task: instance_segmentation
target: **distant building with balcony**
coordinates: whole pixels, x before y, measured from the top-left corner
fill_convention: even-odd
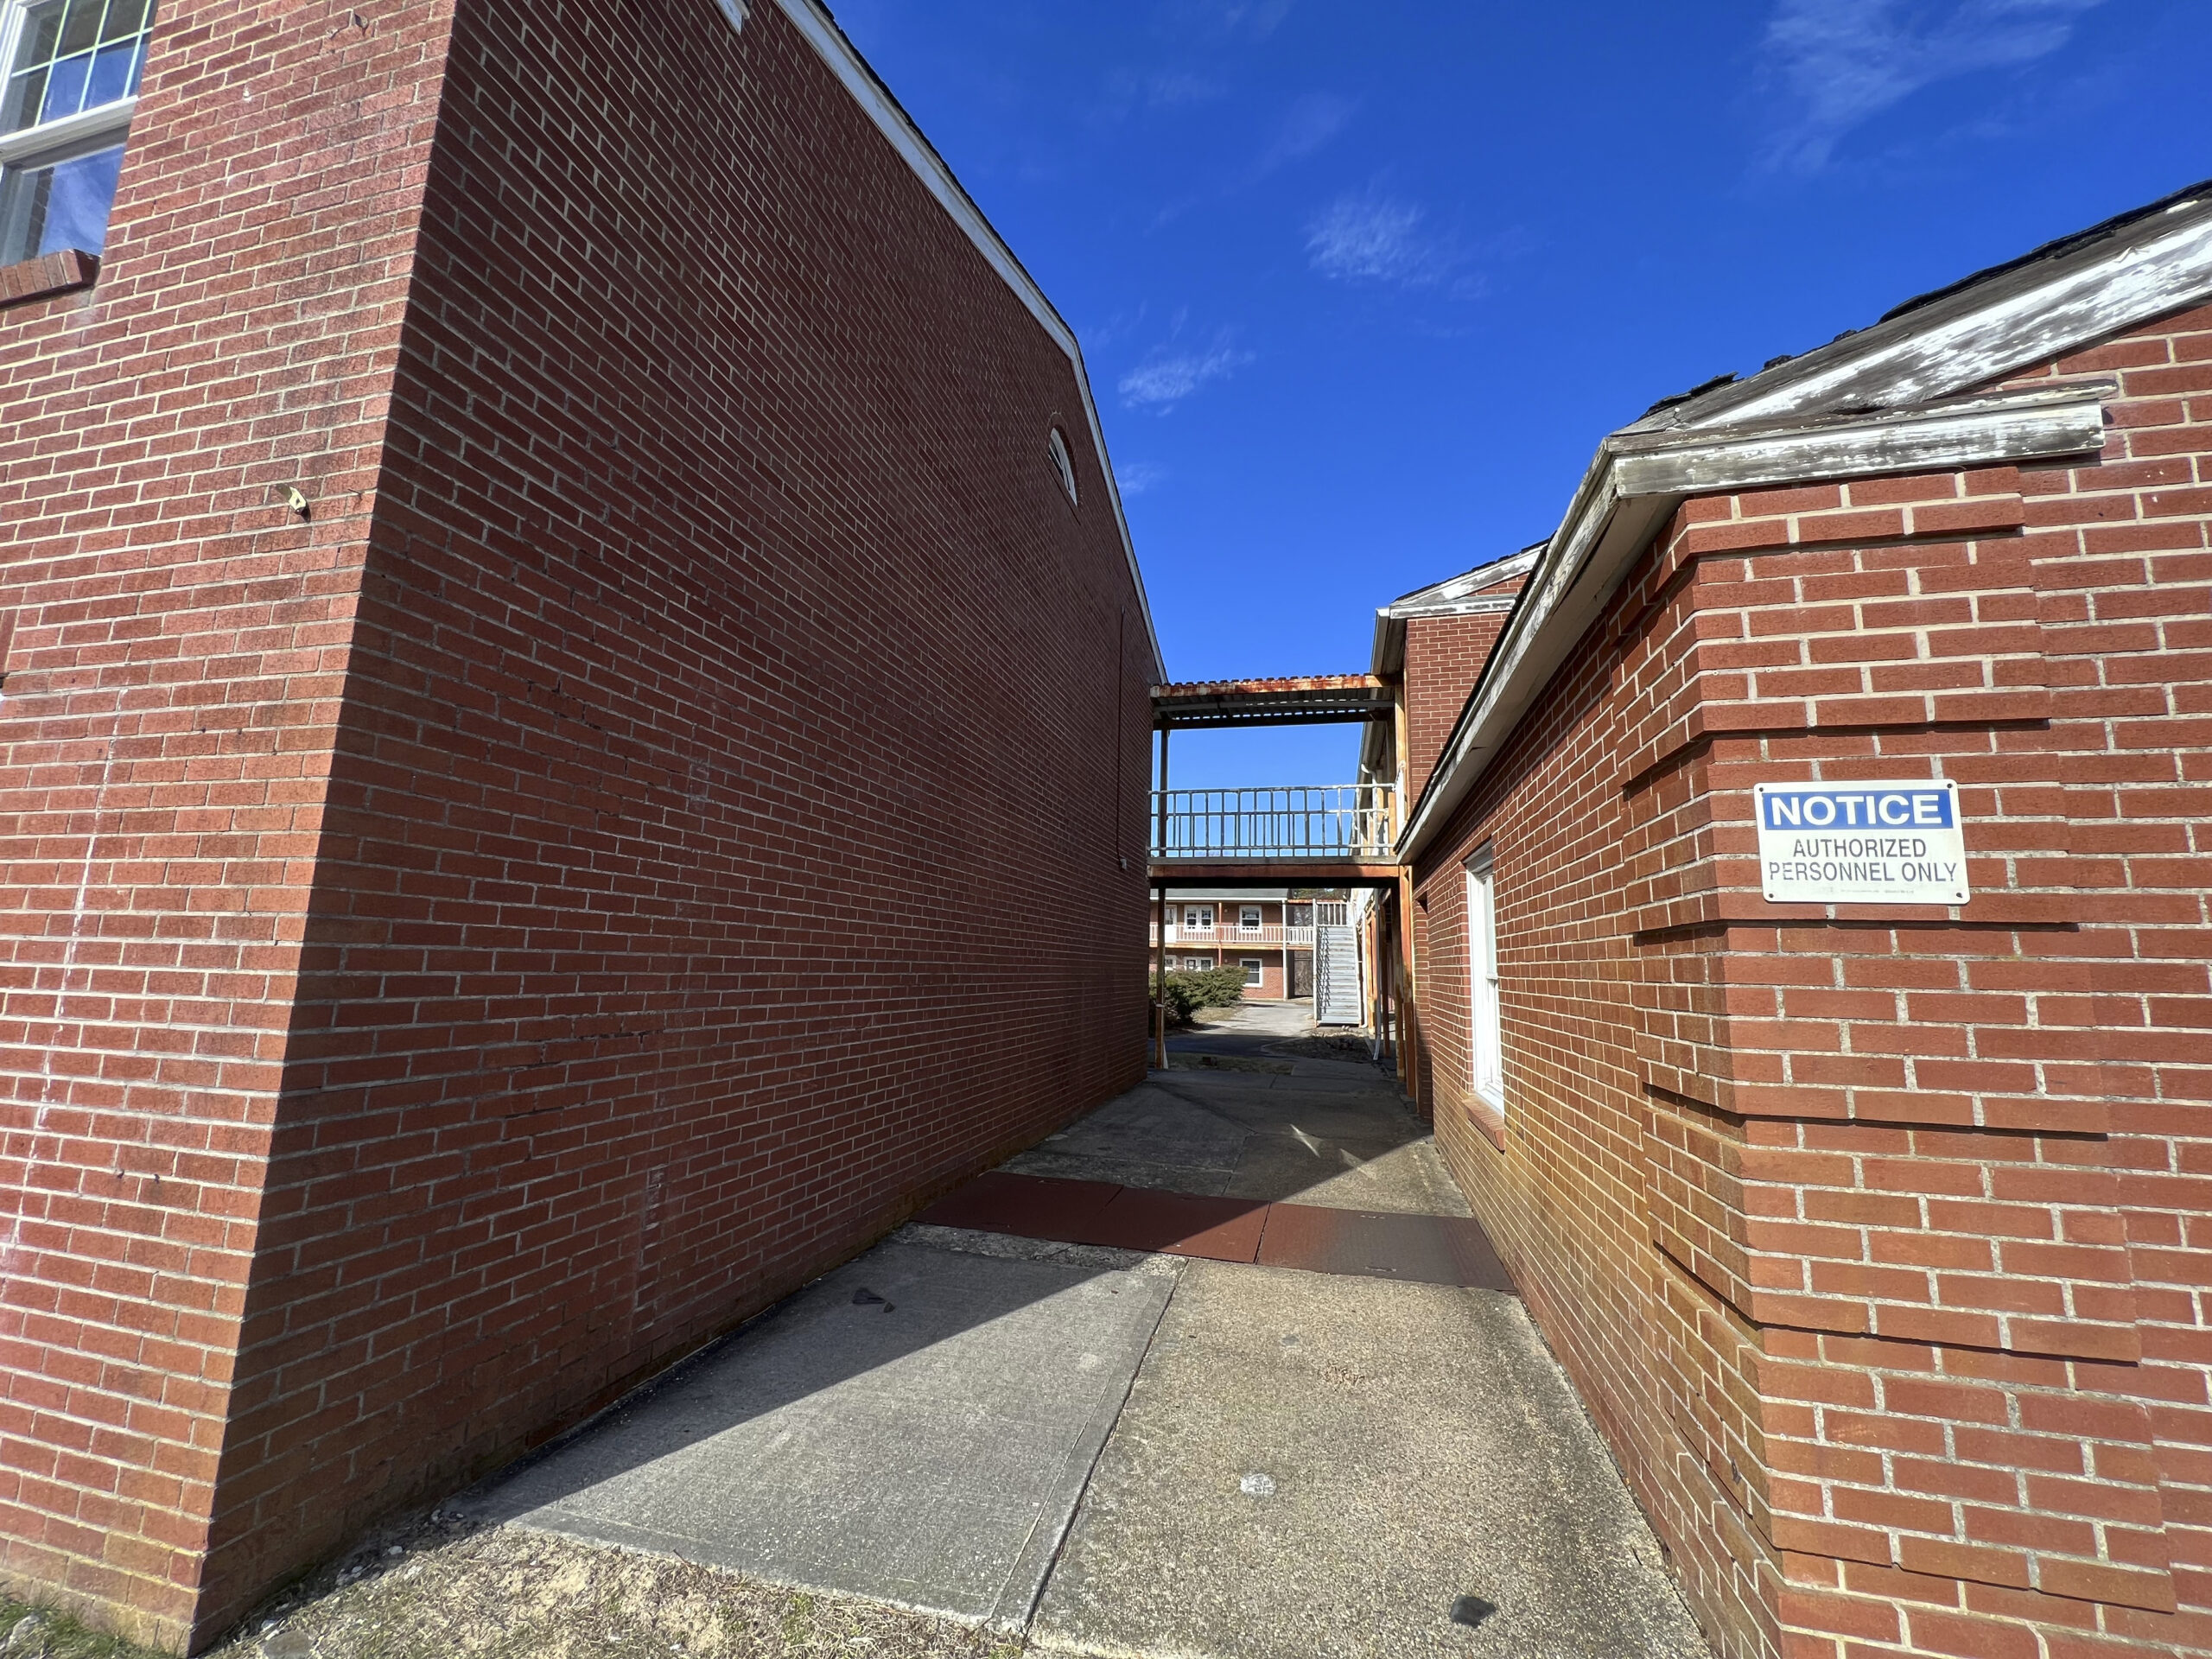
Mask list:
[[[1291,899],[1289,888],[1244,889],[1168,888],[1166,950],[1169,971],[1205,972],[1224,967],[1243,969],[1246,1000],[1274,1001],[1310,997],[1313,995],[1314,900]]]

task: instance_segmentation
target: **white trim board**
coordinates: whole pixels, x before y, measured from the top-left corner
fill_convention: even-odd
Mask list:
[[[817,0],[776,0],[777,4],[819,54],[893,148],[1071,361],[1142,618],[1153,659],[1154,683],[1167,682],[1163,656],[1084,363],[1074,334],[945,164]]]
[[[1635,428],[1703,427],[1864,406],[1898,408],[1956,395],[2126,329],[2138,323],[2212,296],[2212,196],[2181,201],[2082,251],[1991,278],[1822,346],[1738,385],[1725,387]]]
[[[2104,441],[2103,404],[2117,390],[2109,380],[2068,383],[1891,413],[1751,423],[1732,429],[1617,433],[1604,441],[1450,735],[1398,844],[1398,856],[1409,863],[1447,823],[1653,537],[1683,500],[1691,497],[1780,484],[1967,467],[2095,453]]]

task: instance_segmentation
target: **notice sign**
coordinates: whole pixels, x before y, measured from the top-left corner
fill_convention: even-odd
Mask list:
[[[1923,780],[1892,783],[1758,785],[1755,796],[1764,896],[1771,902],[1956,905],[1970,898],[1955,782]]]

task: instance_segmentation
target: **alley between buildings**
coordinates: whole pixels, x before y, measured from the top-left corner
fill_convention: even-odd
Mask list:
[[[945,1616],[1010,1649],[1136,1655],[1702,1655],[1705,1650],[1642,1516],[1402,1097],[1372,1065],[1308,1039],[1302,1010],[1255,1007],[1174,1044],[1173,1065],[1026,1154],[455,1507],[472,1526],[683,1560],[751,1580]],[[1167,1250],[1022,1236],[1172,1233],[1192,1220]]]

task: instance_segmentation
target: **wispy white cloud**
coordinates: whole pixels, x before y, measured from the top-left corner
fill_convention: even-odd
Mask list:
[[[2058,50],[2070,40],[2077,16],[2103,0],[1952,0],[1935,5],[1897,0],[1779,0],[1762,43],[1770,71],[1789,99],[1789,116],[1767,143],[1761,162],[1770,170],[1810,175],[1827,165],[1841,139],[1854,128],[1930,85],[1975,71],[2027,64]]]
[[[1292,8],[1294,0],[1238,0],[1226,9],[1229,26],[1244,30],[1254,38],[1264,38],[1278,28]]]
[[[1152,462],[1138,461],[1116,467],[1116,479],[1122,494],[1125,497],[1139,496],[1164,482],[1172,475],[1168,468]]]
[[[1323,148],[1347,126],[1357,107],[1352,100],[1328,92],[1303,95],[1294,102],[1255,166],[1254,178],[1263,176],[1288,163],[1301,160]]]
[[[1124,68],[1109,72],[1103,79],[1103,101],[1096,113],[1108,121],[1121,121],[1140,109],[1172,109],[1189,107],[1212,102],[1227,95],[1228,86],[1217,79],[1185,69],[1166,68],[1143,71]]]
[[[1205,350],[1179,351],[1161,347],[1120,378],[1117,387],[1126,405],[1164,414],[1212,381],[1224,378],[1254,359],[1251,353],[1236,349],[1224,338]]]
[[[1372,192],[1340,197],[1316,215],[1307,225],[1306,247],[1313,267],[1326,276],[1345,281],[1376,281],[1417,287],[1437,282],[1453,261],[1423,232],[1424,211],[1417,203]]]
[[[1263,40],[1274,33],[1291,10],[1295,0],[1172,0],[1165,13],[1171,27],[1206,35],[1237,36],[1254,41]]]

